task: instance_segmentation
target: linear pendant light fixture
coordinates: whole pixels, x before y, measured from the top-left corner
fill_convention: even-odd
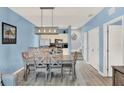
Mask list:
[[[55,27],[53,24],[53,11],[54,7],[40,7],[41,11],[41,27],[35,27],[35,34],[40,35],[50,35],[53,34],[51,35],[58,34],[57,31],[58,27]],[[43,10],[49,10],[47,9],[52,10],[51,13],[52,18],[51,21],[52,21],[52,25],[50,26],[43,26]]]

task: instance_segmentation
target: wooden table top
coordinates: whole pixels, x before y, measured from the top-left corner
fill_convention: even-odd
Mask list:
[[[55,58],[55,59],[63,62],[72,61],[73,61],[73,56],[71,55],[63,55],[56,57],[52,57]]]
[[[52,54],[49,53],[51,48],[29,48],[29,57],[28,55],[26,59],[25,57],[25,62],[29,63],[30,64],[31,62],[31,65],[33,61],[33,64],[35,60],[36,62],[37,58],[39,61],[41,56],[41,59],[44,59],[44,62],[48,63],[48,61],[49,63],[52,58],[54,61],[55,62],[73,62],[74,58],[73,60],[73,55],[69,55],[57,54],[58,55],[54,54],[56,55]],[[43,53],[39,54],[41,52],[42,50],[42,52]],[[33,51],[36,51],[36,54],[35,52]],[[37,52],[38,51],[39,52],[38,54]],[[33,54],[31,53],[35,53]]]

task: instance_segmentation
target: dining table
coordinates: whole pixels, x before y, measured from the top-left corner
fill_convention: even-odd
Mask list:
[[[54,59],[55,62],[60,62],[58,63],[62,64],[62,68],[63,70],[63,66],[66,64],[72,64],[72,69],[73,67],[72,72],[72,78],[74,78],[74,59],[72,55],[56,55],[52,56],[46,56],[44,62],[44,64],[47,64],[48,66],[47,66],[49,70],[49,65],[53,62],[50,60],[53,59]],[[27,61],[26,64],[27,66],[26,67],[30,65],[34,65],[35,63],[36,62],[33,63],[29,61]],[[25,71],[25,75],[26,77],[25,77],[27,81],[27,73]],[[35,57],[36,57],[36,56],[35,55]],[[33,58],[32,57],[32,59],[33,59]],[[27,68],[26,69],[27,71]]]

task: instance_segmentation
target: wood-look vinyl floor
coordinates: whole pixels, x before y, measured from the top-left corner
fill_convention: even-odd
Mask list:
[[[60,77],[61,79],[61,77],[60,73],[57,73],[58,71],[55,73],[54,74],[54,75],[51,80],[52,81],[47,80],[46,82],[45,75],[42,73],[40,73],[36,81],[35,80],[35,75],[33,71],[29,74],[28,79],[28,80],[23,82],[23,85],[26,86],[111,86],[112,84],[112,79],[110,78],[103,77],[91,66],[80,60],[78,60],[76,65],[77,79],[74,81],[73,82],[71,76],[67,75],[65,75],[63,81],[61,81]]]

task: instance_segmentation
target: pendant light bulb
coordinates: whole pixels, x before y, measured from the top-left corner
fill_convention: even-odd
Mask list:
[[[41,31],[39,28],[38,32],[40,33]]]
[[[54,28],[54,33],[56,33],[56,30]]]
[[[50,32],[51,32],[50,28],[49,31]]]
[[[46,32],[45,28],[44,31],[45,32]]]

